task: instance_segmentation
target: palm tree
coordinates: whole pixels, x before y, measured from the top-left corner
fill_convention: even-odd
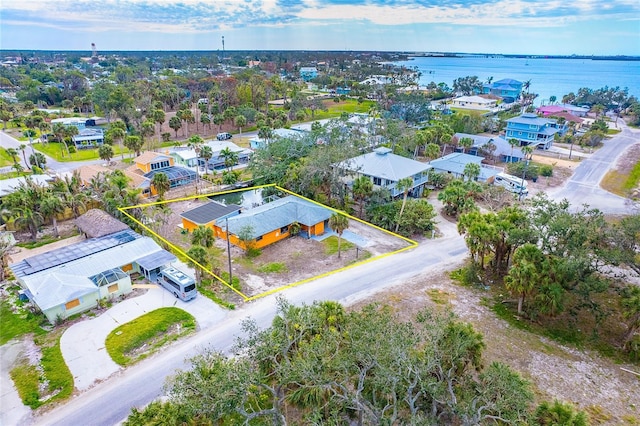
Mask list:
[[[155,108],[151,113],[149,119],[154,122],[158,124],[158,142],[160,145],[161,141],[162,125],[166,120],[166,116],[163,110],[159,108]]]
[[[204,159],[205,169],[205,174],[209,175],[208,174],[208,170],[209,168],[208,161],[212,158],[213,154],[213,151],[210,145],[203,145],[200,151],[200,156]]]
[[[59,233],[57,223],[57,215],[64,213],[66,208],[65,199],[57,194],[50,194],[42,200],[40,206],[43,216],[52,220],[54,235],[57,239],[59,237]]]
[[[475,163],[467,163],[464,168],[463,175],[466,176],[469,181],[473,181],[477,179],[479,176],[481,172],[481,167],[479,164]]]
[[[178,136],[178,131],[182,126],[182,120],[177,116],[173,116],[169,121],[169,127],[173,129],[175,132],[176,139]]]
[[[29,168],[29,164],[27,160],[25,151],[26,151],[27,146],[24,144],[20,144],[18,148],[22,153],[23,159],[25,164],[27,168]]]
[[[465,153],[467,149],[471,148],[473,146],[474,140],[471,138],[464,137],[459,140],[458,145],[462,147],[463,151],[463,153]]]
[[[111,145],[107,144],[104,144],[100,146],[98,150],[99,158],[109,163],[110,161],[113,157],[113,149]]]
[[[526,160],[526,156],[529,155],[529,159],[532,159],[532,154],[534,149],[531,145],[527,145],[521,148],[521,149]]]
[[[155,123],[150,120],[145,120],[140,127],[140,134],[143,140],[148,137],[148,144],[147,146],[148,150],[152,150],[155,148],[152,143],[152,137],[155,132]]]
[[[155,188],[159,201],[162,201],[165,194],[170,188],[171,184],[167,175],[162,172],[155,173],[151,181],[152,188]]]
[[[188,257],[189,261],[189,265],[195,267],[196,278],[196,282],[201,283],[202,271],[207,267],[208,263],[207,250],[201,246],[195,245],[186,253]]]
[[[244,115],[237,115],[234,119],[234,125],[239,129],[239,133],[242,134],[242,127],[246,126],[247,122],[247,121]]]
[[[513,257],[513,263],[508,275],[505,277],[505,285],[507,289],[518,294],[518,314],[521,315],[526,295],[533,289],[540,279],[538,271],[541,270],[541,266],[544,256],[538,247],[530,243],[526,243],[515,250]]]
[[[238,156],[237,152],[230,150],[228,146],[222,150],[221,149],[220,156],[224,159],[225,167],[226,165],[228,171],[230,171],[233,166],[238,163]]]
[[[349,222],[347,217],[341,214],[335,213],[329,218],[329,225],[332,230],[338,234],[338,258],[342,257],[341,256],[341,238],[343,233],[349,226]]]
[[[372,194],[373,190],[373,184],[370,178],[365,176],[360,176],[354,180],[352,188],[352,193],[355,200],[359,202],[359,217],[362,218],[363,214],[364,201]]]
[[[199,226],[193,230],[191,240],[192,245],[197,245],[208,248],[212,247],[215,241],[215,237],[214,233],[212,229],[206,226]]]
[[[14,164],[14,165],[18,163],[17,159],[18,155],[19,155],[17,150],[14,148],[5,148],[6,153],[11,157]]]
[[[124,159],[124,155],[123,142],[126,136],[126,130],[124,122],[119,120],[111,124],[111,126],[107,132],[110,136],[113,141],[117,141],[119,145],[121,152],[121,159]]]
[[[32,240],[36,241],[38,229],[44,221],[43,215],[39,212],[27,205],[23,206],[15,209],[15,223],[19,226],[23,226],[29,229],[31,236]]]
[[[400,224],[400,220],[404,211],[406,204],[407,197],[409,192],[413,186],[413,181],[412,177],[407,177],[399,180],[396,184],[396,189],[403,192],[403,200],[400,211],[398,216],[398,220],[396,224],[395,231],[397,234]]]
[[[511,147],[511,151],[510,158],[509,162],[513,162],[513,153],[514,149],[516,146],[520,146],[520,142],[519,140],[514,138],[510,138],[508,141],[508,142]]]

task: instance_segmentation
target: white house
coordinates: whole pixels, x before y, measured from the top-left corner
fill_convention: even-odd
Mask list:
[[[455,98],[452,102],[452,106],[460,108],[471,109],[489,109],[493,108],[497,106],[497,100],[493,99],[489,99],[478,96],[463,96]]]

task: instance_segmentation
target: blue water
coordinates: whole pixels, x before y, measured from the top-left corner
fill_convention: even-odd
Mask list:
[[[564,95],[572,92],[577,93],[578,89],[584,87],[598,89],[606,86],[613,87],[628,88],[630,94],[640,99],[640,61],[603,61],[583,59],[548,59],[502,58],[466,58],[419,57],[406,61],[394,62],[394,64],[417,68],[421,72],[420,85],[424,86],[433,81],[437,83],[443,82],[452,87],[454,78],[476,76],[484,83],[488,77],[493,77],[493,81],[509,78],[524,82],[530,80],[530,92],[540,95],[533,102],[537,105],[549,102],[550,96],[555,96],[559,102]]]

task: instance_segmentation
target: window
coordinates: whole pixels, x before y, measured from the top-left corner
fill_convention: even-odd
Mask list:
[[[65,304],[65,309],[68,310],[69,310],[80,305],[80,300],[78,299],[73,299],[75,300],[70,301]]]
[[[382,184],[382,179],[378,177],[373,177],[373,181],[374,185],[381,186]]]
[[[281,234],[282,232],[283,234],[288,232],[288,226],[285,226],[281,228],[280,230]]]
[[[263,238],[263,236],[259,236],[254,240],[257,241],[261,241]]]
[[[108,292],[110,293],[114,293],[118,291],[118,284],[116,283],[117,284],[113,284],[108,287]]]
[[[169,160],[164,160],[159,162],[151,164],[151,170],[154,170],[166,168],[170,167],[170,163]]]

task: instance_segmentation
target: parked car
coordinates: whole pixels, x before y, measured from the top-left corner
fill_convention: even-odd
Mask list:
[[[232,134],[231,134],[227,132],[222,132],[224,133],[218,133],[216,137],[218,141],[219,140],[221,141],[224,140],[228,140],[232,138]]]

